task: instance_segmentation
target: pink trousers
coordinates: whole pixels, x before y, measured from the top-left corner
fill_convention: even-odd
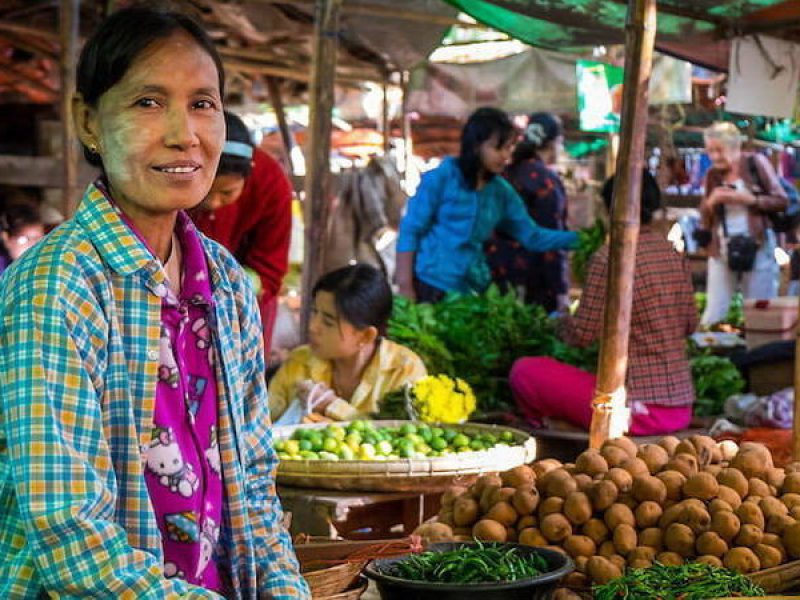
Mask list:
[[[534,427],[541,427],[543,418],[547,417],[565,421],[588,431],[591,420],[591,401],[596,382],[595,375],[547,357],[525,357],[514,362],[509,379],[517,405],[527,421]],[[691,420],[692,406],[670,407],[647,404],[647,414],[633,413],[629,434],[636,436],[661,435],[687,428]]]

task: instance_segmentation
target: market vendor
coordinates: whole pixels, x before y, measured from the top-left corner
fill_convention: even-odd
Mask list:
[[[402,295],[421,302],[439,302],[447,292],[482,292],[490,285],[491,277],[483,246],[495,229],[519,241],[525,249],[534,252],[574,248],[577,243],[577,233],[568,231],[559,231],[539,226],[530,216],[521,198],[508,181],[501,176],[509,161],[518,135],[507,114],[496,108],[480,108],[470,116],[462,132],[460,157],[448,157],[435,169],[425,174],[415,196],[409,200],[406,213],[401,222],[397,246],[396,280]]]
[[[79,59],[73,115],[87,159],[102,172],[88,188],[75,215],[12,265],[0,281],[0,421],[0,498],[0,598],[68,597],[73,598],[311,598],[285,529],[273,479],[277,462],[271,439],[258,310],[249,280],[230,254],[198,233],[185,213],[209,193],[225,138],[222,108],[224,72],[213,43],[198,24],[182,14],[131,7],[112,14],[86,43]]]
[[[392,293],[384,274],[370,265],[358,264],[332,271],[320,278],[313,289],[313,305],[309,328],[309,344],[295,349],[270,382],[269,389],[270,409],[274,419],[287,424],[300,422],[305,414],[312,412],[333,420],[348,420],[378,412],[381,399],[387,394],[427,375],[423,361],[411,350],[383,337],[392,309]]]
[[[288,267],[291,227],[291,208],[292,190],[287,177],[279,163],[263,151],[254,147],[247,127],[238,116],[225,110],[226,138],[216,176],[207,197],[190,215],[202,233],[224,245],[238,259],[255,283],[264,332],[265,355],[269,355],[271,341],[277,310],[277,299]]]
[[[655,435],[669,433],[686,428],[691,420],[694,395],[691,371],[686,352],[686,337],[694,331],[698,321],[688,265],[663,235],[650,226],[653,214],[660,206],[660,191],[654,178],[645,171],[642,179],[641,226],[636,255],[626,387],[631,416],[630,433],[634,435]],[[541,427],[545,418],[562,420],[585,429],[589,429],[592,413],[591,403],[596,383],[595,375],[547,357],[526,357],[516,361],[510,373],[510,383],[518,408],[533,427]],[[562,324],[562,336],[570,345],[585,346],[597,340],[603,327],[609,257],[609,248],[605,244],[591,259],[579,306],[574,316],[565,318]],[[602,194],[610,211],[614,178],[604,184]]]

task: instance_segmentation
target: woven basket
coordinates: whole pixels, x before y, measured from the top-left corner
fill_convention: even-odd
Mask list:
[[[502,471],[535,461],[536,455],[536,441],[523,431],[501,426],[469,423],[452,427],[461,431],[499,434],[507,430],[513,434],[515,445],[461,453],[427,459],[403,459],[384,461],[341,460],[337,461],[313,460],[285,460],[280,463],[277,474],[277,483],[290,486],[342,490],[367,491],[415,491],[423,489],[427,492],[442,491],[457,480],[465,484],[475,477],[485,473]],[[289,439],[297,427],[325,429],[330,423],[276,427],[273,432],[275,439]],[[375,421],[377,427],[398,427],[410,421]]]
[[[364,593],[367,589],[368,585],[368,581],[363,578],[361,578],[352,588],[340,593],[328,596],[319,596],[314,595],[312,596],[313,600],[358,600]]]
[[[330,567],[302,573],[307,582],[312,594],[312,598],[326,598],[343,592],[349,589],[353,584],[357,582],[360,573],[368,561],[362,561],[345,563]]]

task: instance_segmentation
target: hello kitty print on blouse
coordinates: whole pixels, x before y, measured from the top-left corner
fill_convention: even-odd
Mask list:
[[[149,447],[142,449],[147,487],[162,536],[164,555],[164,573],[166,577],[177,577],[211,590],[223,592],[214,552],[219,538],[224,496],[219,453],[217,445],[217,398],[209,324],[212,313],[212,296],[205,256],[196,229],[185,213],[178,213],[175,241],[181,247],[172,249],[182,253],[182,281],[158,287],[155,291],[161,298],[161,328],[159,378],[156,389],[153,436]]]

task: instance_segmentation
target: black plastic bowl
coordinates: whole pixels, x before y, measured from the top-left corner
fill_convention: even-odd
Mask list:
[[[403,560],[410,555],[370,561],[363,574],[375,581],[382,600],[544,600],[550,598],[560,579],[574,570],[574,563],[569,557],[555,550],[510,543],[505,543],[502,548],[516,547],[521,554],[528,555],[538,554],[545,559],[549,568],[547,572],[539,576],[502,583],[497,582],[470,584],[440,583],[415,581],[399,578],[384,573],[395,563]],[[472,542],[447,542],[432,544],[428,551],[443,552],[476,545]]]

